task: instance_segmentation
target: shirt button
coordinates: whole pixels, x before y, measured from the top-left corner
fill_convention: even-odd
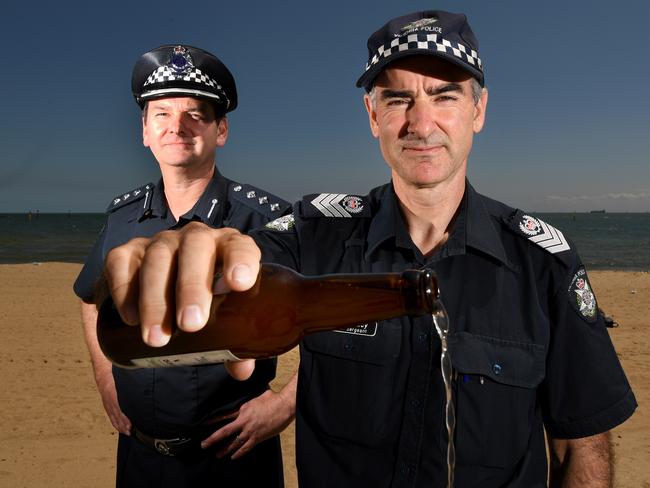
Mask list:
[[[428,336],[427,334],[423,333],[422,333],[418,335],[418,342],[422,343],[426,341]]]
[[[401,462],[400,465],[400,473],[404,476],[408,476],[410,472],[410,468],[409,467],[405,462]]]
[[[502,366],[497,363],[496,362],[493,366],[493,371],[496,376],[500,375],[502,371]]]

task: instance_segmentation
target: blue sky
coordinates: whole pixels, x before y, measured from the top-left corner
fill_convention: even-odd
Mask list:
[[[220,57],[236,76],[240,103],[238,109],[229,115],[231,132],[227,146],[217,156],[220,169],[229,177],[263,187],[291,201],[312,192],[362,193],[388,180],[390,174],[370,133],[360,91],[354,85],[367,60],[366,38],[391,17],[431,7],[466,13],[480,42],[489,96],[486,127],[475,140],[468,177],[480,192],[529,211],[580,211],[605,208],[609,211],[650,211],[650,100],[647,83],[650,78],[650,1],[525,1],[520,0],[430,1],[360,1],[200,2],[42,2],[4,0],[0,22],[0,91],[4,98],[0,129],[0,212],[90,212],[103,211],[113,196],[158,178],[156,162],[141,144],[139,110],[130,93],[131,69],[141,53],[164,43],[185,43],[205,48]]]

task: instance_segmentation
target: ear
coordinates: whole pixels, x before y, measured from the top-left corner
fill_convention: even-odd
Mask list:
[[[364,103],[368,114],[370,127],[372,135],[376,138],[380,137],[379,136],[379,127],[377,121],[377,112],[373,109],[369,94],[366,93],[364,96]]]
[[[222,147],[224,146],[227,140],[228,134],[228,121],[225,115],[219,119],[217,127],[217,146]]]
[[[144,147],[149,147],[150,145],[148,141],[148,133],[146,121],[146,116],[147,112],[145,111],[142,116],[141,118],[142,124],[142,138]]]
[[[475,105],[474,110],[473,129],[474,133],[479,133],[482,129],[485,121],[487,104],[488,100],[488,92],[486,88],[482,88],[481,96],[478,103]]]

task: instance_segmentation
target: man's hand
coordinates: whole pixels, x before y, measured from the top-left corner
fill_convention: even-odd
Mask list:
[[[113,376],[109,373],[100,378],[96,378],[97,387],[101,397],[104,408],[113,427],[119,432],[125,435],[130,435],[131,431],[131,423],[128,417],[122,411],[119,404]]]
[[[163,346],[169,341],[174,320],[181,330],[188,332],[200,330],[207,322],[212,301],[213,293],[248,290],[254,284],[258,273],[261,252],[253,240],[234,229],[213,229],[201,223],[191,223],[177,231],[166,231],[149,238],[138,238],[110,251],[105,260],[104,274],[109,292],[124,322],[131,325],[140,324],[143,341],[153,347]],[[247,379],[252,373],[255,364],[252,360],[226,364],[227,369],[235,379]],[[219,271],[219,279],[215,281],[215,275]]]
[[[280,433],[288,426],[295,416],[297,374],[295,374],[286,386],[278,393],[268,390],[258,397],[251,400],[241,406],[237,414],[233,415],[234,420],[217,431],[202,442],[202,447],[207,448],[230,437],[232,440],[227,446],[216,453],[218,457],[230,456],[234,459],[240,458],[252,449],[257,444]]]

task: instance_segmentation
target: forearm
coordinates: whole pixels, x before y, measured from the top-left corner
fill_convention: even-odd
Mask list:
[[[279,396],[285,409],[285,415],[288,420],[287,425],[295,418],[297,385],[298,373],[296,372],[282,389],[278,393]]]
[[[581,487],[600,488],[611,488],[613,484],[613,474],[611,446],[609,432],[593,436],[577,439],[550,439],[551,468],[550,473],[550,488],[577,488]]]
[[[96,328],[98,312],[95,305],[83,302],[81,304],[81,314],[84,338],[86,344],[90,355],[96,382],[98,383],[107,375],[112,375],[112,365],[102,352],[98,341]]]

